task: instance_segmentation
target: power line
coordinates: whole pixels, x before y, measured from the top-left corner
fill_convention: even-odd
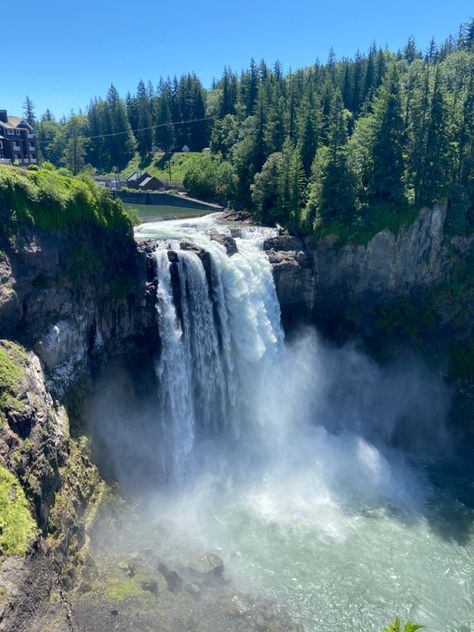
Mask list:
[[[155,125],[136,129],[137,130],[131,130],[134,135],[140,132],[145,131],[156,129],[163,127],[174,126],[186,124],[190,124],[212,120],[216,117],[213,116],[203,117],[203,118],[172,122],[172,121],[165,123]],[[123,131],[110,133],[106,134],[102,134],[90,136],[81,136],[88,140],[92,140],[101,138],[105,138],[128,134],[129,133],[128,129]],[[55,139],[53,138],[46,140],[40,140],[36,139],[37,144],[46,144],[51,142]]]

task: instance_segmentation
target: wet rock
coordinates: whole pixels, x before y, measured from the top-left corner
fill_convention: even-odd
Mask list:
[[[224,246],[226,249],[228,255],[231,256],[237,253],[238,249],[234,238],[227,235],[223,235],[218,233],[214,233],[211,235],[211,239]]]
[[[189,565],[189,569],[193,572],[203,577],[222,578],[224,570],[224,562],[219,556],[213,553],[208,552],[192,559]]]
[[[185,241],[181,241],[179,245],[180,245],[180,249],[184,251],[189,251],[194,252],[199,255],[201,254],[202,250],[202,249],[194,244],[195,243]]]
[[[234,595],[230,600],[226,608],[227,612],[233,616],[238,617],[242,617],[250,613],[252,609],[249,603],[245,602],[243,597],[238,595]]]
[[[287,325],[302,321],[309,321],[312,316],[314,305],[315,287],[314,267],[312,254],[306,247],[302,239],[291,236],[278,236],[264,240],[264,249],[272,266],[276,290],[279,300],[283,323]]]
[[[222,214],[222,218],[227,221],[232,222],[238,222],[249,225],[256,225],[255,219],[250,212],[246,211],[238,211],[231,209],[225,209]]]
[[[186,591],[192,595],[198,601],[201,597],[201,588],[198,584],[194,583],[192,583],[186,585]]]
[[[158,566],[158,570],[165,579],[169,590],[172,592],[177,592],[181,589],[183,581],[179,574],[175,570],[169,569],[163,562],[159,562]]]

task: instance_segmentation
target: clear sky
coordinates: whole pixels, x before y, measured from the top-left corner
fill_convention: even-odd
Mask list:
[[[415,37],[418,45],[425,49],[433,35],[440,43],[450,34],[456,34],[459,24],[468,20],[474,12],[473,0],[324,0],[179,0],[74,0],[23,0],[14,10],[3,13],[0,109],[7,108],[11,114],[21,114],[25,95],[31,96],[39,115],[48,107],[58,116],[86,107],[92,96],[104,96],[112,81],[122,94],[135,89],[139,79],[158,81],[159,77],[195,71],[207,87],[227,64],[239,72],[253,56],[257,61],[264,57],[269,64],[279,58],[285,69],[309,65],[318,57],[325,61],[330,46],[334,47],[337,57],[352,56],[357,50],[366,51],[373,40],[393,50],[403,47],[410,35]]]

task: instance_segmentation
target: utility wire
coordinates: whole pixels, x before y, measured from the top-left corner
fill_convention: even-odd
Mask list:
[[[197,119],[191,119],[182,121],[172,122],[172,121],[165,123],[155,125],[136,129],[137,130],[131,130],[134,135],[140,132],[145,131],[151,130],[163,127],[172,126],[202,122],[215,119],[215,116],[210,116]],[[88,140],[111,137],[128,134],[130,132],[127,130],[123,131],[104,134],[89,136],[81,136]],[[40,140],[36,139],[36,142],[42,144],[46,144],[51,142],[55,139],[53,138],[46,140]]]

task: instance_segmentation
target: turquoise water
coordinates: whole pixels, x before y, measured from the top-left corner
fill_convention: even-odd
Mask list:
[[[138,212],[141,219],[146,222],[156,220],[173,218],[178,219],[182,219],[194,217],[199,217],[208,214],[210,211],[188,207],[182,207],[166,205],[140,204],[131,204],[125,203],[124,205],[126,209],[136,209]]]

